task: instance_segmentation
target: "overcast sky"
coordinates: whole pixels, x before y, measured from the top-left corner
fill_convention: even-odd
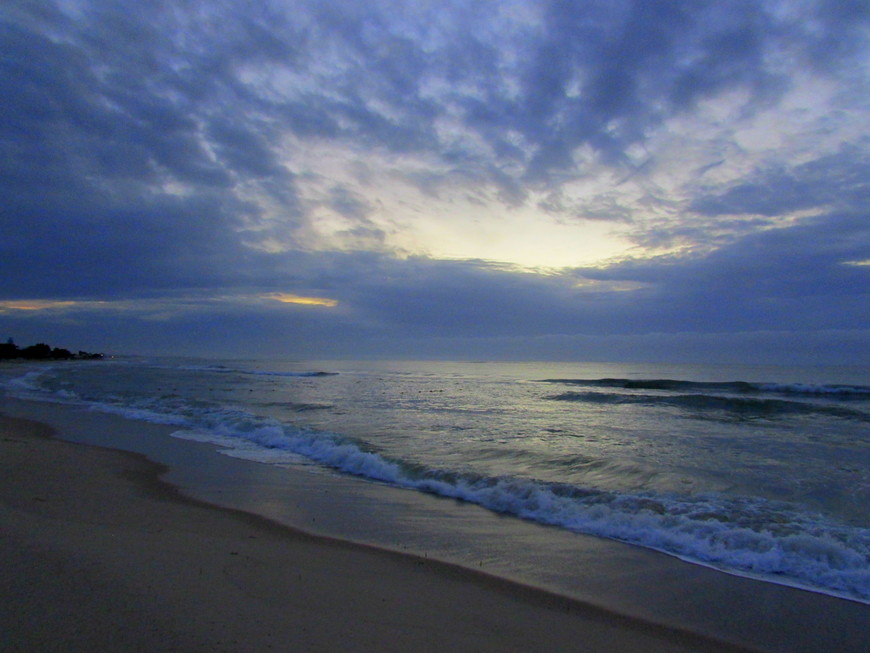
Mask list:
[[[180,353],[240,356],[704,361],[870,364],[870,4],[864,0],[480,0],[226,0],[4,0],[0,19],[0,338],[122,353]]]

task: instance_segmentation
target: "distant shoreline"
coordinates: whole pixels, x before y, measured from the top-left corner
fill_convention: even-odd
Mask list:
[[[53,347],[44,343],[39,343],[22,348],[18,347],[11,337],[6,343],[0,343],[0,361],[9,360],[26,360],[30,361],[47,360],[102,360],[105,356],[101,353],[93,353],[81,350],[75,353],[65,348]]]

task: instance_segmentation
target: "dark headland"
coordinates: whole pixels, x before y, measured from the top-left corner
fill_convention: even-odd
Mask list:
[[[0,343],[0,360],[12,360],[16,359],[33,360],[98,360],[104,358],[103,353],[92,353],[80,350],[76,353],[64,348],[53,347],[41,342],[20,349],[10,337],[5,343]]]

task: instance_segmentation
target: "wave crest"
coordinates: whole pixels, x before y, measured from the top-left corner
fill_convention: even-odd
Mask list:
[[[751,394],[766,393],[796,395],[827,396],[842,398],[870,398],[870,386],[834,384],[770,383],[740,381],[718,382],[707,382],[667,379],[644,379],[603,378],[599,379],[544,379],[540,382],[603,388],[614,388],[630,390],[653,390],[691,392],[721,392],[739,394]]]
[[[758,418],[791,415],[824,415],[870,422],[870,414],[853,408],[779,399],[746,397],[733,397],[699,394],[671,395],[625,394],[594,392],[566,392],[546,398],[550,400],[596,404],[625,405],[670,406],[698,411],[713,411],[729,413],[737,417],[748,418]]]

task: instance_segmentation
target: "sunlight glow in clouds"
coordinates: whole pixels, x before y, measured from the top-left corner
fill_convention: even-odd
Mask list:
[[[299,247],[313,251],[376,251],[402,256],[423,256],[437,259],[480,260],[513,265],[527,269],[550,269],[592,265],[626,253],[634,245],[625,238],[626,225],[622,219],[601,219],[603,207],[597,206],[614,182],[608,173],[601,179],[576,180],[566,185],[567,201],[554,206],[552,192],[528,191],[520,202],[507,202],[496,185],[453,170],[436,161],[413,156],[392,157],[376,150],[364,154],[327,143],[307,149],[294,142],[287,146],[286,167],[292,172],[308,219],[294,231],[277,237],[268,226],[259,234],[251,232],[251,238],[263,251],[281,251],[281,237],[287,250]],[[267,222],[280,231],[284,222],[279,211],[269,208]]]
[[[309,297],[286,293],[274,293],[263,296],[264,298],[288,304],[295,304],[311,306],[336,307],[339,302],[334,299],[315,297]]]
[[[77,305],[79,302],[71,301],[33,300],[17,300],[13,301],[0,301],[0,312],[19,311],[44,311],[68,308]]]
[[[488,143],[453,116],[437,119],[433,145],[467,151],[463,165],[450,165],[430,152],[391,152],[385,148],[335,140],[306,141],[288,132],[282,136],[282,165],[292,176],[303,219],[288,229],[286,211],[269,196],[253,193],[246,198],[259,204],[264,219],[251,240],[253,246],[274,253],[298,248],[318,252],[372,251],[401,256],[420,256],[449,260],[479,260],[544,270],[605,265],[624,257],[642,258],[693,251],[710,251],[736,236],[813,216],[824,208],[765,217],[763,224],[750,214],[704,226],[704,218],[692,215],[691,198],[700,191],[715,192],[752,176],[761,166],[795,166],[861,139],[860,120],[836,120],[836,106],[842,92],[834,83],[801,71],[795,75],[778,102],[757,103],[745,87],[700,100],[691,112],[677,112],[650,131],[646,140],[626,147],[616,167],[586,142],[570,148],[571,165],[545,182],[524,183],[519,162],[504,163],[493,178],[471,163],[475,158],[498,160]],[[506,129],[503,136],[515,146],[527,166],[538,148],[515,130]],[[456,88],[429,82],[426,98],[449,105]],[[283,87],[290,96],[299,91],[295,81],[270,79],[270,88]],[[396,120],[390,107],[380,103],[377,110]]]

